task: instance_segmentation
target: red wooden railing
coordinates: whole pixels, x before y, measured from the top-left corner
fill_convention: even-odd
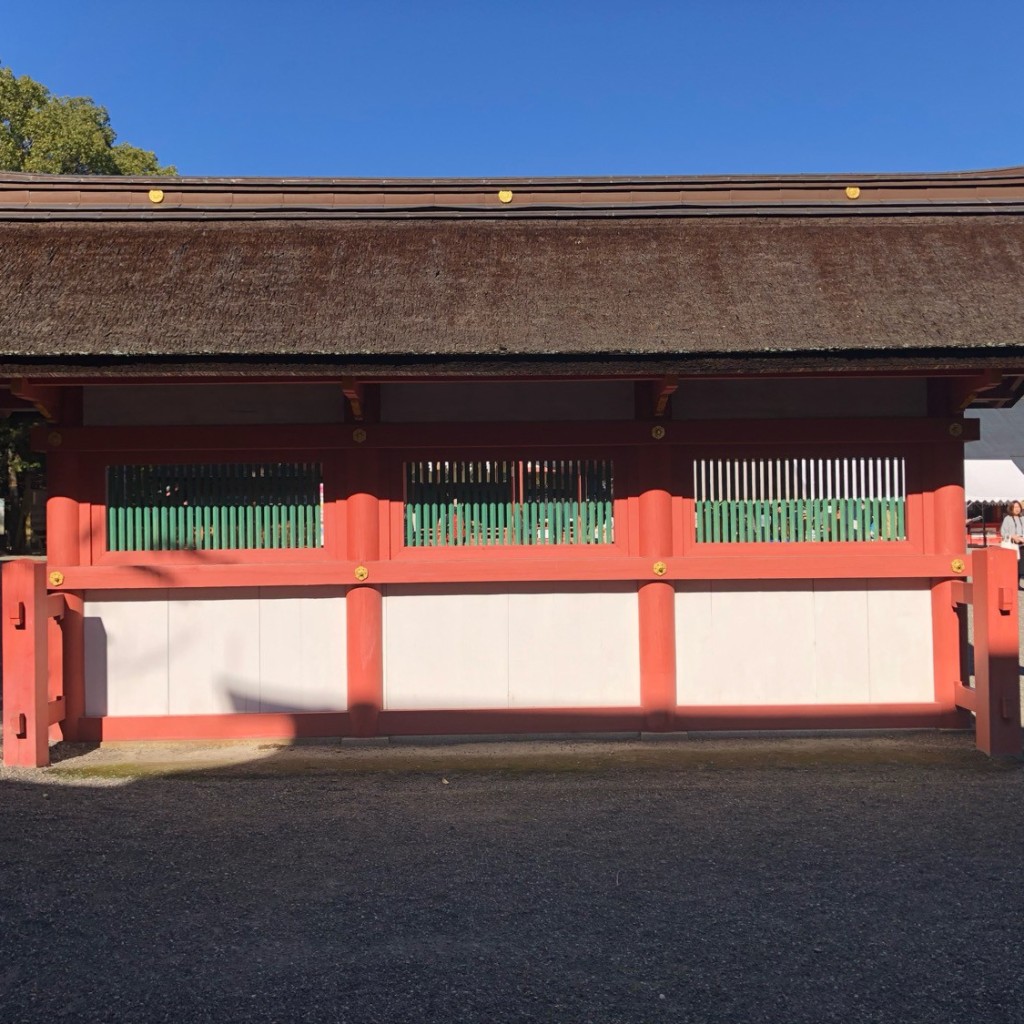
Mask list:
[[[4,563],[2,586],[4,764],[38,767],[49,763],[49,740],[58,722],[74,729],[83,711],[65,701],[63,653],[81,662],[83,638],[73,615],[66,621],[64,613],[72,597],[47,592],[47,565],[41,561],[21,559]],[[974,608],[974,686],[970,686],[968,674],[963,668],[956,686],[956,704],[975,713],[977,748],[992,756],[1021,756],[1021,720],[1017,569],[1014,553],[998,547],[974,551],[970,556],[972,581],[952,580],[953,606]],[[380,688],[380,593],[371,587],[356,587],[358,616],[349,611],[349,697],[355,735],[375,735]],[[654,722],[671,714],[675,701],[674,634],[653,634],[641,650],[659,653],[657,662],[645,665],[642,706]],[[647,619],[654,623],[671,620],[672,584],[658,580],[640,586],[641,611],[648,605],[661,613]],[[668,520],[661,506],[671,502],[669,494],[651,489],[641,503],[640,516],[646,520]],[[375,510],[368,501],[363,523],[350,513],[349,526],[358,539],[367,537],[380,524]],[[651,527],[650,552],[661,551],[670,538],[657,536]],[[357,552],[370,559],[378,552],[366,546]],[[961,639],[961,655],[966,652],[965,637]]]

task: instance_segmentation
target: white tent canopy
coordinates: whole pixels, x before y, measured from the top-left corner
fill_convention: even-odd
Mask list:
[[[968,459],[965,463],[965,494],[968,502],[1004,502],[1019,499],[1024,501],[1024,474],[1013,459]]]

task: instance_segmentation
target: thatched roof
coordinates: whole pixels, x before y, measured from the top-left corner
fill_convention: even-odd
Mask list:
[[[988,216],[941,218],[788,218],[608,220],[275,221],[0,224],[0,354],[22,356],[331,356],[675,354],[1016,347],[1024,345],[1024,217]]]
[[[499,204],[488,183],[448,183],[444,207],[409,206],[412,185],[355,185],[278,183],[283,201],[263,182],[169,182],[166,200],[143,183],[13,177],[0,183],[0,369],[32,363],[120,362],[129,366],[161,360],[206,367],[218,360],[242,362],[390,363],[549,360],[575,362],[705,360],[720,366],[732,359],[862,359],[894,365],[1004,357],[1024,367],[1024,182],[1018,169],[984,175],[864,182],[877,198],[853,204],[834,180],[773,180],[777,203],[763,181],[696,182],[533,183],[529,205]],[[569,188],[582,205],[561,206]],[[427,182],[436,203],[443,185]]]

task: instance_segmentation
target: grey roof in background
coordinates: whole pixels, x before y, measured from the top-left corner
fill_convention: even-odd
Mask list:
[[[965,416],[980,420],[981,440],[969,442],[965,445],[965,457],[970,460],[985,459],[1005,459],[1024,460],[1024,403],[1019,403],[1011,408],[987,410],[968,410]]]

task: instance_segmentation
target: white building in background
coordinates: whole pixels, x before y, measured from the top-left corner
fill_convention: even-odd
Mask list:
[[[975,502],[1001,503],[1018,499],[1024,500],[1024,401],[1010,408],[967,410],[966,417],[980,420],[981,439],[965,444],[965,493],[968,504]]]

